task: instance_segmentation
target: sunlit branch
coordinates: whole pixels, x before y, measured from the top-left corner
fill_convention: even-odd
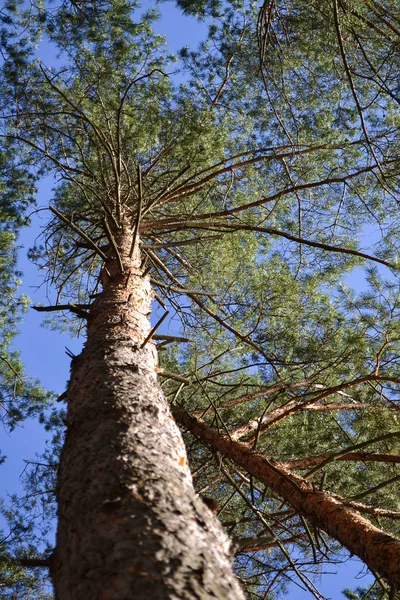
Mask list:
[[[400,584],[400,574],[397,566],[400,559],[400,541],[375,527],[351,508],[344,505],[337,497],[316,489],[304,479],[287,470],[281,464],[270,461],[265,455],[251,449],[245,444],[232,440],[211,428],[204,423],[188,414],[184,409],[173,407],[173,413],[176,420],[210,448],[228,458],[276,492],[300,514],[309,520],[312,525],[319,527],[338,541],[351,552],[357,555],[371,568],[377,571],[391,583]],[[388,552],[393,560],[387,561]],[[353,532],[350,537],[349,531]]]

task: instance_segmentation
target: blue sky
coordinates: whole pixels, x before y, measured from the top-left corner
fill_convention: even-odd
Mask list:
[[[19,349],[28,375],[39,379],[45,388],[60,394],[64,391],[69,372],[69,359],[65,352],[66,345],[74,354],[79,354],[83,338],[71,339],[68,334],[43,328],[43,315],[30,309],[21,327],[21,332],[15,343],[15,347]],[[0,468],[0,494],[16,492],[20,489],[19,476],[25,466],[23,460],[29,458],[44,450],[45,437],[43,428],[38,424],[30,420],[10,434],[3,430],[0,450],[10,458]],[[175,52],[188,43],[193,46],[205,36],[207,28],[205,24],[184,16],[176,10],[173,2],[168,2],[161,5],[162,19],[154,25],[157,32],[167,35],[170,51]],[[46,288],[42,285],[42,275],[27,259],[26,252],[34,243],[47,221],[47,211],[41,211],[33,216],[31,227],[23,231],[19,241],[21,247],[19,266],[24,275],[21,292],[28,295],[34,304],[47,304]],[[343,588],[367,585],[368,581],[365,577],[361,580],[355,580],[363,565],[353,558],[340,567],[339,575],[326,575],[322,578],[319,586],[321,591],[328,598],[337,599],[342,598],[340,593]],[[43,181],[37,199],[39,208],[47,206],[51,197],[51,184],[47,181]],[[298,586],[292,586],[288,597],[294,600],[302,600],[310,597],[310,592],[302,592]],[[46,44],[40,50],[44,62],[51,62],[51,57],[46,55]],[[360,273],[356,285],[360,287],[363,279]],[[155,6],[155,2],[145,2],[144,6]],[[352,284],[357,281],[352,274]],[[334,572],[330,566],[329,571]]]

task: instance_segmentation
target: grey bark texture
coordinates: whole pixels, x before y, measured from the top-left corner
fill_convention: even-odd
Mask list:
[[[194,600],[199,599],[242,600],[244,595],[231,567],[230,541],[217,519],[196,494],[193,487],[182,436],[172,416],[156,377],[157,356],[154,344],[150,342],[140,348],[150,330],[149,316],[152,293],[148,277],[141,277],[138,251],[129,259],[129,248],[132,232],[118,240],[125,273],[120,273],[116,258],[111,256],[103,272],[104,291],[95,301],[90,311],[87,342],[81,355],[73,359],[68,394],[67,436],[61,459],[57,492],[59,517],[56,547],[52,562],[51,572],[57,600]]]

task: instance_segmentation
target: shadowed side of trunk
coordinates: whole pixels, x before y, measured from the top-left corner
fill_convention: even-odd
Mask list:
[[[143,343],[150,330],[149,317],[152,294],[148,278],[141,275],[138,251],[131,260],[129,251],[132,231],[118,243],[123,264],[123,274],[114,256],[105,266],[104,291],[94,302],[89,315],[87,343],[81,355],[73,360],[68,396],[67,438],[62,453],[57,494],[59,506],[59,521],[56,549],[51,568],[57,600],[78,600],[201,599],[212,598],[237,600],[244,597],[230,565],[229,541],[217,520],[194,492],[182,438],[156,379],[156,350],[153,342]]]

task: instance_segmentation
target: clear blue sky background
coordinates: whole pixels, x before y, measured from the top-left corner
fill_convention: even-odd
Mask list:
[[[38,378],[43,386],[60,394],[64,391],[69,374],[69,359],[65,352],[65,345],[75,354],[79,354],[83,339],[71,339],[69,335],[47,329],[42,326],[43,315],[30,309],[20,329],[21,333],[16,340],[15,347],[20,350],[27,374]],[[30,420],[10,434],[3,429],[0,446],[2,453],[8,456],[8,460],[0,467],[0,496],[21,491],[19,477],[25,465],[23,460],[31,458],[44,451],[45,433],[42,427],[36,422]],[[175,7],[175,2],[167,2],[159,6],[163,18],[155,25],[156,32],[166,34],[170,51],[175,52],[187,44],[193,47],[206,36],[207,26],[191,18],[185,17]],[[47,221],[47,211],[41,211],[32,217],[32,226],[24,230],[19,240],[20,250],[19,268],[23,273],[23,281],[21,292],[28,295],[34,304],[47,304],[46,289],[43,285],[42,275],[27,259],[26,252],[34,243]],[[339,568],[339,574],[335,575],[333,566],[328,569],[333,575],[323,575],[319,587],[322,593],[333,600],[342,599],[341,590],[346,587],[366,586],[371,577],[356,578],[363,566],[358,560],[352,559]],[[39,207],[46,207],[51,199],[51,182],[43,181],[37,199]],[[292,585],[288,597],[292,600],[305,600],[311,597],[309,592],[303,592],[298,586]],[[48,64],[52,62],[51,50],[44,43],[39,51],[44,62]],[[362,286],[362,277],[360,272],[358,277],[352,276],[352,284],[356,283],[357,287]],[[155,6],[155,2],[143,2],[143,8]]]

